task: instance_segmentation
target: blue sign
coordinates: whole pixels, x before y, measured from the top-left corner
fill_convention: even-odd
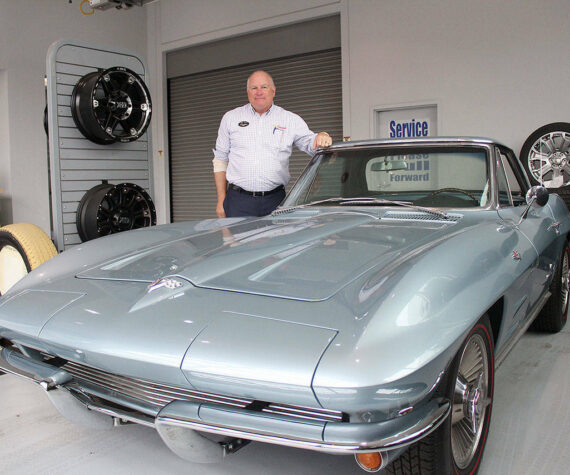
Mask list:
[[[389,138],[400,138],[423,137],[429,136],[429,120],[419,119],[411,118],[413,119],[403,121],[391,120],[389,124],[390,132]]]

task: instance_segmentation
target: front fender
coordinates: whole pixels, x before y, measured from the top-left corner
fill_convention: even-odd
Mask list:
[[[503,296],[505,304],[505,315],[518,309],[526,313],[528,304],[522,289],[531,284],[537,261],[537,253],[529,241],[515,229],[502,228],[497,218],[450,235],[415,255],[405,258],[390,269],[376,269],[346,289],[341,299],[352,304],[356,322],[352,336],[346,332],[340,333],[320,361],[313,382],[314,391],[323,406],[332,408],[349,392],[356,394],[357,407],[352,410],[362,411],[367,403],[370,410],[390,411],[389,404],[402,408],[415,405],[433,389],[459,348],[468,332],[488,309]],[[512,256],[513,248],[520,254],[520,260],[514,260]]]

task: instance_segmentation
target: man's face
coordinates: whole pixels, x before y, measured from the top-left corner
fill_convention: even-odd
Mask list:
[[[249,102],[258,113],[261,114],[267,111],[272,105],[276,90],[271,79],[267,74],[260,72],[253,74],[249,79],[247,90],[248,98]]]

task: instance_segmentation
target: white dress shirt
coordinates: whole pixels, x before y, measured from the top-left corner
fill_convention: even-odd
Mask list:
[[[227,181],[249,191],[269,191],[281,185],[287,185],[290,179],[289,162],[293,144],[300,150],[312,156],[315,152],[312,147],[316,134],[311,131],[301,117],[273,104],[269,110],[260,116],[249,103],[226,113],[221,120],[214,155],[217,159],[228,162],[226,173]]]

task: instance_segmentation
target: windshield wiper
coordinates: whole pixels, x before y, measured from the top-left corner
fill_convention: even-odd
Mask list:
[[[340,204],[342,205],[354,203],[372,204],[392,206],[400,206],[405,207],[424,212],[436,215],[445,219],[449,216],[444,212],[431,208],[414,205],[412,202],[395,200],[380,199],[378,198],[363,197],[361,198],[348,198],[344,199]]]
[[[289,212],[298,209],[302,209],[308,207],[325,203],[337,203],[342,204],[346,201],[347,202],[357,199],[363,200],[367,200],[370,198],[352,198],[334,197],[330,198],[304,203],[284,208],[277,208],[272,214],[281,212]]]
[[[371,204],[389,206],[400,206],[435,215],[444,219],[448,219],[447,213],[431,208],[414,205],[412,202],[404,201],[399,201],[382,199],[370,197],[353,197],[349,198],[337,197],[332,197],[326,199],[314,201],[286,208],[279,208],[273,212],[275,213],[282,212],[288,212],[294,210],[327,203],[337,203],[340,205],[354,205]]]
[[[444,212],[431,208],[414,205],[412,202],[404,201],[399,201],[367,197],[352,197],[350,198],[334,197],[326,199],[307,203],[301,206],[311,206],[331,202],[336,202],[341,205],[366,204],[370,204],[392,206],[400,206],[436,215],[447,220],[448,215]]]

